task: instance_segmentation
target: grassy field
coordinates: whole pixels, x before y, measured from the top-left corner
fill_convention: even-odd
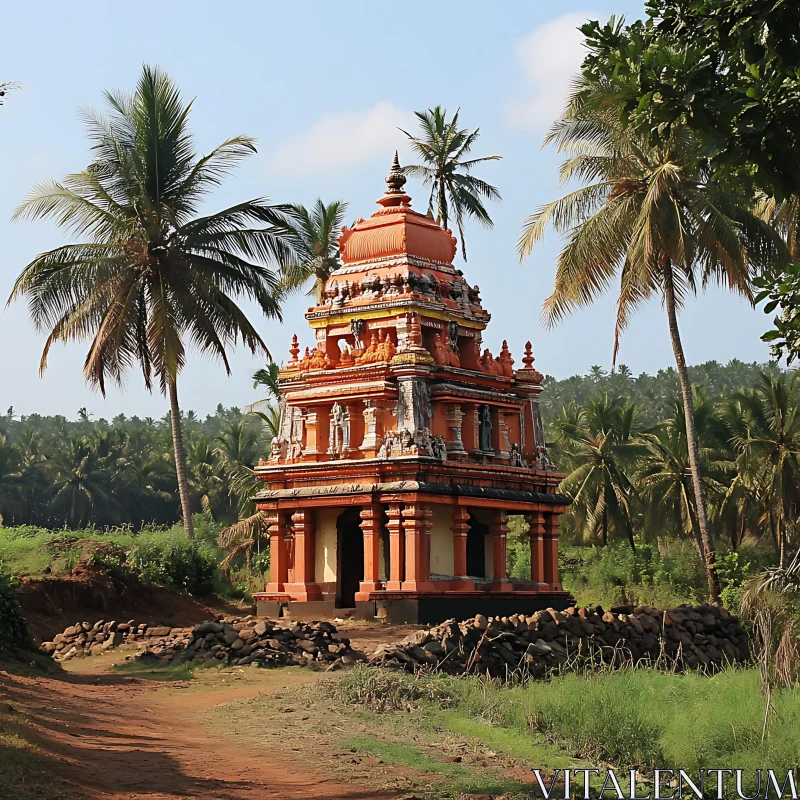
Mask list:
[[[696,772],[701,768],[736,767],[744,770],[745,783],[758,767],[782,771],[795,767],[800,749],[800,689],[776,696],[767,731],[762,741],[765,708],[755,670],[731,669],[714,676],[667,674],[648,669],[625,669],[590,675],[568,674],[550,680],[505,687],[483,679],[409,675],[359,666],[311,690],[302,688],[278,698],[243,701],[223,706],[213,712],[221,724],[232,719],[252,732],[258,725],[271,746],[279,745],[281,735],[264,728],[264,719],[282,719],[288,705],[294,719],[301,713],[307,738],[301,747],[311,747],[336,770],[353,779],[368,765],[373,785],[392,789],[405,788],[429,798],[456,798],[472,794],[532,796],[532,767],[548,770],[612,764],[623,770],[635,765],[648,773],[656,766],[681,768]]]

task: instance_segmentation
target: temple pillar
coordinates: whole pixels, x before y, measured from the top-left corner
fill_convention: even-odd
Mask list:
[[[493,510],[491,513],[491,518],[489,527],[492,540],[493,564],[493,580],[505,580],[507,570],[506,563],[506,544],[508,528],[507,521],[507,512],[500,510]]]
[[[473,454],[480,453],[479,440],[479,406],[476,404],[465,404],[463,408],[464,410],[464,416],[462,422],[462,429],[461,433],[463,446],[468,453]]]
[[[448,434],[445,444],[448,457],[458,459],[465,457],[466,453],[462,439],[462,423],[464,415],[459,404],[448,404],[446,416],[448,430]]]
[[[544,568],[544,580],[549,590],[556,590],[560,588],[558,562],[559,514],[550,512],[545,515],[544,550],[543,560]]]
[[[362,443],[359,448],[364,453],[365,457],[371,458],[376,456],[381,444],[378,433],[378,415],[379,409],[374,400],[368,399],[364,400],[363,416],[364,434]]]
[[[545,517],[543,513],[539,512],[534,512],[526,517],[529,524],[530,556],[531,566],[531,581],[539,584],[539,588],[546,588],[544,573],[544,553]]]
[[[373,503],[361,510],[361,527],[364,539],[364,574],[363,579],[360,583],[360,592],[365,594],[364,600],[368,599],[368,593],[381,588],[380,577],[380,531],[383,509],[380,503]]]
[[[456,577],[467,577],[467,535],[470,528],[469,521],[469,514],[468,509],[462,506],[457,506],[452,516],[452,520],[451,529],[453,537],[453,575]]]
[[[404,571],[405,559],[405,544],[401,514],[402,508],[401,504],[393,503],[388,506],[386,511],[388,519],[387,526],[389,533],[389,573],[385,588],[390,591],[400,591],[405,575]]]
[[[317,600],[322,599],[321,591],[315,580],[315,541],[316,535],[314,523],[313,511],[306,509],[295,511],[291,518],[292,526],[294,533],[293,541],[294,547],[293,578],[292,583],[286,586],[286,591],[290,592],[293,598],[299,600]]]
[[[302,456],[304,460],[316,461],[320,451],[318,447],[320,437],[319,422],[318,414],[316,410],[309,409],[304,412],[303,421],[305,429],[305,446],[302,452]]]
[[[284,512],[277,511],[269,519],[270,559],[270,578],[266,588],[267,593],[277,593],[285,591],[285,586],[288,580],[288,555],[285,541],[286,529],[286,516]]]
[[[402,512],[403,526],[405,533],[405,578],[402,584],[402,590],[407,591],[424,592],[433,590],[433,585],[430,581],[430,530],[432,523],[432,512],[426,503],[410,503],[405,506]]]

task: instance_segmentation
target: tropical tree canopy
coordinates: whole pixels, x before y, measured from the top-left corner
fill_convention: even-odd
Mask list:
[[[487,161],[499,160],[501,156],[490,156],[471,159],[467,158],[480,134],[480,128],[473,131],[459,127],[459,109],[448,122],[446,109],[437,106],[424,112],[415,112],[419,125],[420,132],[419,137],[403,131],[409,138],[412,150],[421,160],[420,164],[404,167],[405,174],[423,178],[423,186],[430,187],[428,212],[435,212],[443,227],[447,228],[451,220],[455,220],[461,242],[462,256],[467,261],[464,227],[465,219],[473,218],[486,227],[493,228],[493,222],[484,204],[486,200],[500,200],[501,196],[497,188],[473,175],[472,171],[480,164]]]
[[[333,272],[341,266],[338,240],[348,203],[338,200],[326,205],[318,198],[310,210],[298,203],[287,208],[288,241],[294,251],[295,257],[283,264],[281,277],[283,289],[293,291],[304,287],[311,282],[308,294],[321,301],[324,284]]]
[[[294,255],[286,233],[285,209],[270,205],[265,198],[248,200],[218,212],[202,215],[200,206],[237,164],[255,152],[255,140],[244,135],[231,138],[203,157],[197,155],[188,123],[192,103],[184,103],[176,86],[162,70],[145,66],[134,93],[105,92],[108,116],[88,109],[83,112],[94,159],[84,171],[35,186],[14,215],[15,219],[51,219],[81,241],[44,252],[27,265],[15,283],[9,302],[25,296],[36,329],[48,333],[40,366],[44,371],[50,350],[55,342],[90,341],[83,372],[87,381],[105,393],[107,377],[120,383],[129,367],[139,365],[148,390],[156,383],[170,397],[177,472],[186,525],[191,526],[177,395],[177,377],[185,363],[187,346],[219,359],[230,373],[226,350],[240,341],[253,352],[268,352],[264,341],[237,301],[253,300],[267,316],[280,317],[279,277],[268,265],[282,263]]]
[[[543,306],[544,323],[552,325],[574,310],[590,304],[618,278],[619,283],[613,357],[615,362],[621,334],[635,311],[655,295],[663,298],[682,391],[696,510],[712,596],[718,597],[713,538],[709,530],[706,496],[701,476],[698,435],[695,425],[694,401],[676,316],[686,297],[711,283],[720,284],[752,300],[752,271],[771,265],[786,251],[780,239],[768,224],[743,205],[740,197],[714,180],[699,158],[696,139],[686,128],[677,128],[669,139],[654,146],[640,130],[629,125],[618,100],[605,80],[578,79],[566,110],[544,140],[568,155],[561,167],[562,182],[577,180],[585,184],[561,198],[541,207],[525,221],[519,243],[520,258],[525,258],[540,240],[550,222],[566,239],[558,259],[554,290]]]

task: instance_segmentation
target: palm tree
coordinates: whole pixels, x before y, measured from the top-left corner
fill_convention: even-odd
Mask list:
[[[733,432],[733,443],[741,454],[739,466],[741,471],[763,486],[779,549],[779,567],[786,567],[787,532],[794,527],[800,512],[800,375],[795,372],[789,377],[785,374],[774,375],[764,371],[759,377],[756,387],[750,391],[737,394],[734,399],[744,412],[739,425]]]
[[[643,135],[628,126],[616,100],[600,85],[580,79],[564,114],[545,139],[570,155],[560,168],[562,181],[583,180],[584,186],[540,208],[526,220],[519,243],[520,259],[527,257],[550,223],[568,239],[559,257],[553,294],[544,302],[544,322],[552,326],[574,309],[590,304],[618,274],[620,279],[613,362],[616,358],[620,335],[635,310],[655,295],[664,302],[682,395],[697,519],[706,559],[706,570],[711,598],[718,601],[720,588],[715,566],[715,549],[709,525],[707,502],[702,480],[693,398],[677,317],[685,297],[712,282],[719,283],[751,300],[751,268],[771,263],[782,246],[769,226],[741,205],[735,195],[712,182],[699,157],[696,142],[687,130],[677,130],[664,146],[652,147]]]
[[[455,219],[460,237],[463,259],[467,260],[463,225],[466,217],[474,218],[489,229],[493,224],[483,200],[501,200],[498,189],[470,173],[479,163],[501,159],[500,155],[472,159],[466,158],[480,134],[480,129],[470,131],[459,127],[459,109],[448,122],[446,109],[437,106],[424,112],[415,112],[422,133],[418,138],[403,130],[411,142],[411,149],[421,158],[422,164],[406,166],[403,170],[406,174],[422,177],[424,186],[430,186],[429,213],[435,209],[441,225],[446,229],[451,218]]]
[[[317,302],[321,302],[325,283],[332,273],[341,266],[338,238],[348,203],[338,200],[326,205],[318,198],[310,211],[304,205],[294,204],[287,210],[287,224],[288,240],[297,256],[282,266],[282,286],[287,291],[297,290],[306,285],[310,279],[314,281],[308,293],[316,298]]]
[[[154,375],[162,392],[169,395],[173,448],[184,525],[190,538],[193,530],[177,384],[189,344],[219,359],[230,374],[226,351],[240,340],[254,353],[268,351],[260,336],[236,301],[241,297],[256,302],[267,316],[280,317],[279,279],[264,263],[289,259],[292,250],[286,239],[284,214],[260,197],[205,216],[195,215],[201,202],[243,158],[255,152],[254,139],[243,136],[232,137],[203,158],[196,155],[188,125],[191,104],[184,103],[175,85],[163,71],[145,66],[134,93],[105,92],[110,117],[87,110],[84,114],[95,160],[82,172],[68,176],[62,183],[51,181],[36,186],[15,213],[15,219],[48,218],[86,240],[40,254],[21,272],[8,302],[26,296],[34,326],[49,333],[40,364],[44,371],[52,344],[59,342],[92,340],[84,365],[84,378],[104,394],[107,376],[120,384],[127,369],[138,362],[148,389],[152,389]]]
[[[51,492],[52,496],[51,505],[57,510],[75,527],[105,517],[114,523],[119,521],[117,505],[110,491],[108,473],[101,468],[96,453],[85,438],[73,438],[66,449],[58,453],[54,459],[55,475],[52,482]]]
[[[796,262],[800,259],[800,195],[793,195],[781,202],[773,198],[761,198],[756,205],[756,212],[758,216],[771,224],[782,236],[792,260]]]
[[[23,473],[21,466],[21,458],[18,449],[9,443],[5,434],[0,434],[0,528],[3,524],[4,518],[8,518],[14,512],[18,513],[20,509],[19,497]]]
[[[567,457],[572,469],[559,487],[573,498],[572,511],[594,537],[599,534],[602,547],[607,544],[610,529],[625,535],[634,551],[633,524],[635,493],[633,484],[628,475],[628,469],[633,465],[638,449],[635,439],[635,408],[631,405],[624,405],[621,397],[610,400],[607,395],[599,399],[589,401],[582,407],[573,403],[563,409],[555,424],[558,448]]]
[[[279,366],[274,363],[269,363],[266,368],[262,368],[256,371],[253,376],[253,388],[264,387],[267,392],[267,398],[248,405],[244,410],[257,416],[263,422],[269,438],[268,445],[274,437],[279,435],[281,411],[283,400],[279,386]]]
[[[644,449],[637,466],[636,482],[644,500],[650,527],[692,537],[702,562],[706,562],[705,544],[700,533],[695,492],[687,442],[685,413],[682,401],[677,400],[673,403],[671,415],[640,436]],[[713,404],[700,392],[694,405],[694,426],[698,433],[701,449],[701,479],[706,497],[710,494],[721,499],[725,497],[727,480],[731,464],[720,451],[720,444],[728,437],[725,425],[717,415]]]

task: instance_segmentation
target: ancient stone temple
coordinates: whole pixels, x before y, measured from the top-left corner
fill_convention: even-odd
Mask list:
[[[311,618],[354,608],[358,616],[413,622],[436,622],[451,616],[524,612],[568,603],[558,577],[559,518],[568,499],[555,493],[560,478],[546,456],[538,402],[542,382],[528,343],[518,369],[505,341],[497,357],[482,347],[482,333],[490,319],[478,292],[453,265],[457,241],[430,216],[414,212],[396,156],[376,213],[343,230],[340,240],[342,266],[327,280],[321,303],[306,312],[314,343],[302,350],[297,335],[292,338],[291,357],[280,372],[281,422],[269,459],[256,468],[266,487],[257,496],[257,506],[269,516],[271,567],[267,590],[257,595],[260,613]],[[506,548],[509,515],[522,515],[530,543],[531,573],[528,580],[507,577]]]

